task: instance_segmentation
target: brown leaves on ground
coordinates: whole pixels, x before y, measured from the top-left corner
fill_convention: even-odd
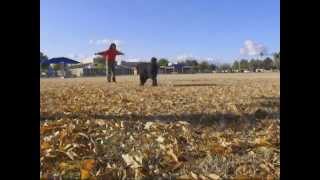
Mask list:
[[[188,180],[192,179],[196,180],[200,179],[201,180],[217,180],[222,179],[219,176],[213,173],[204,175],[202,174],[196,175],[198,174],[196,174],[191,171],[190,173],[182,175],[177,177],[176,179],[181,180]]]
[[[46,179],[61,177],[65,179],[171,179],[280,179],[280,152],[279,91],[279,84],[278,79],[267,77],[220,77],[213,80],[216,86],[174,87],[169,84],[193,81],[201,82],[211,81],[212,77],[201,75],[194,76],[166,77],[158,82],[164,82],[158,87],[139,87],[134,79],[119,78],[118,84],[106,84],[105,79],[94,78],[84,79],[46,80],[41,82],[41,90],[40,113],[42,121],[40,127],[40,176]]]
[[[81,172],[81,179],[88,179],[92,176],[91,173],[91,172],[95,166],[95,160],[91,159],[87,159],[89,160],[84,160],[82,164],[82,166],[80,170]]]

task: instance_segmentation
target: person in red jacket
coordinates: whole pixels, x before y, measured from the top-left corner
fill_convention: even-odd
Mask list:
[[[116,82],[115,76],[116,76],[115,72],[116,60],[116,56],[119,55],[123,55],[125,54],[121,52],[116,49],[116,44],[112,42],[108,50],[102,52],[96,53],[94,54],[96,55],[100,55],[104,57],[106,61],[106,66],[107,76],[108,82],[111,82],[111,75],[112,73],[112,78],[113,82]]]

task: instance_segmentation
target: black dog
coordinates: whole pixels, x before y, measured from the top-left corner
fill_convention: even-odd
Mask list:
[[[152,57],[151,59],[151,63],[145,63],[147,62],[139,63],[137,66],[137,70],[140,77],[140,85],[142,85],[143,86],[147,80],[147,79],[151,78],[153,82],[152,84],[153,86],[157,86],[157,77],[159,66],[155,57]]]

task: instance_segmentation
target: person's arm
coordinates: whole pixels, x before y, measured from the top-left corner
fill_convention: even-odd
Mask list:
[[[106,51],[102,51],[102,52],[95,53],[95,55],[102,55],[106,53]]]
[[[123,55],[125,54],[119,51],[117,51],[117,55]]]

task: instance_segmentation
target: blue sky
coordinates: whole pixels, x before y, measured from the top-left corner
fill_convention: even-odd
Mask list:
[[[265,50],[270,53],[280,50],[280,0],[274,0],[218,0],[112,0],[41,0],[40,19],[40,50],[50,57],[65,56],[80,60],[86,57],[92,57],[94,52],[106,49],[110,41],[115,41],[126,55],[122,58],[131,59],[140,58],[149,59],[153,56],[173,59],[182,58],[190,56],[203,59],[213,59],[220,62],[231,62],[236,58],[249,56]]]

